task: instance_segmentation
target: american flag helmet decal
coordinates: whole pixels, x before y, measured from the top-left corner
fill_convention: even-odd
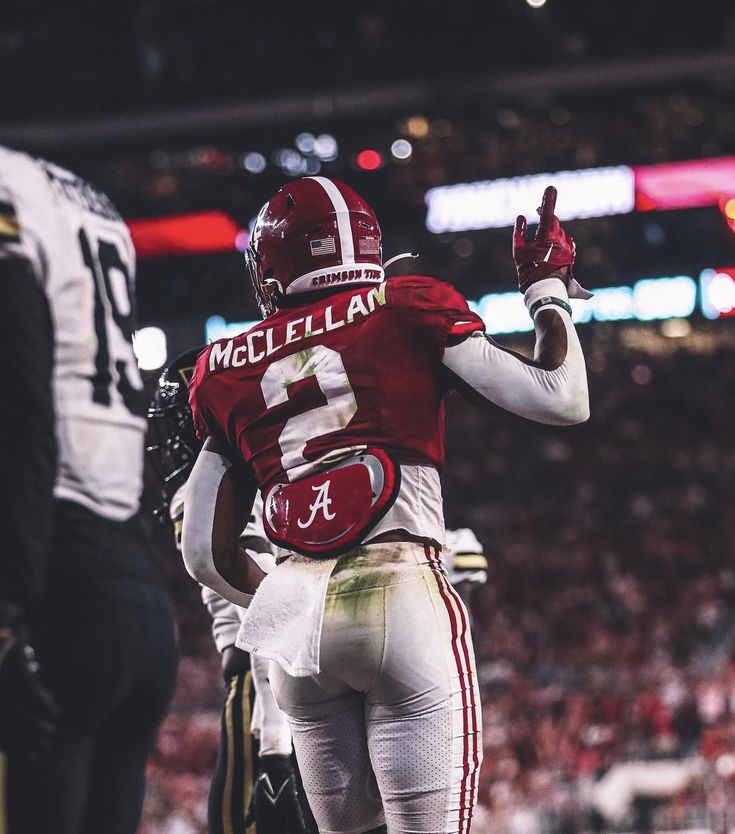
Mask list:
[[[310,247],[312,256],[317,256],[336,253],[336,244],[334,236],[328,236],[324,238],[312,240],[310,242]]]

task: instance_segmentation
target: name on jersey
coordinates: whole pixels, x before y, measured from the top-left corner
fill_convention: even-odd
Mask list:
[[[82,179],[68,172],[57,170],[41,159],[39,162],[52,188],[61,196],[81,209],[110,220],[121,221],[119,213],[107,196]]]
[[[336,318],[332,305],[326,306],[321,314],[292,319],[286,323],[283,342],[276,341],[273,328],[249,331],[244,338],[244,343],[235,346],[235,342],[243,337],[214,343],[209,354],[208,368],[210,372],[217,370],[257,363],[287,346],[301,341],[305,339],[342,328],[367,317],[386,304],[386,284],[382,283],[365,294],[356,294],[351,297],[344,318]]]

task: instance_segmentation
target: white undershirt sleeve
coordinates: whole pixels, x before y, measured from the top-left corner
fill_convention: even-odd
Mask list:
[[[251,668],[256,694],[256,698],[253,712],[252,725],[253,734],[259,739],[260,745],[259,756],[272,755],[289,756],[292,751],[292,738],[290,728],[283,712],[279,708],[275,700],[271,687],[269,677],[269,671],[272,661],[265,657],[254,654],[251,657]]]
[[[215,510],[220,485],[231,464],[228,458],[204,448],[198,456],[186,486],[185,507],[182,535],[182,554],[187,571],[199,582],[215,591],[223,598],[243,607],[248,607],[253,597],[228,584],[216,569],[212,547]]]
[[[234,645],[240,626],[240,608],[222,597],[210,588],[202,586],[202,599],[212,619],[212,635],[218,652],[221,653],[227,648]]]
[[[451,372],[485,399],[519,416],[549,425],[572,425],[586,421],[589,417],[589,398],[585,362],[581,346],[570,315],[561,307],[549,302],[538,309],[552,309],[562,318],[567,334],[567,354],[561,365],[553,371],[544,370],[527,363],[493,343],[480,333],[476,333],[459,344],[445,349],[443,363]],[[540,298],[551,296],[567,301],[566,286],[558,278],[550,278],[535,284],[526,292],[526,303],[529,308]]]

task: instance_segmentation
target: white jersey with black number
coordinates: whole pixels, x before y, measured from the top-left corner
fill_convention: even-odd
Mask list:
[[[59,450],[59,470],[56,487],[57,497],[74,501],[105,517],[122,521],[137,512],[142,485],[144,431],[142,384],[133,350],[135,254],[129,231],[109,199],[77,176],[51,163],[0,147],[0,257],[19,257],[28,262],[48,297],[55,338],[54,392]]]

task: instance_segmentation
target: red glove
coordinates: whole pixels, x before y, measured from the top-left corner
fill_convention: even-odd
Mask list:
[[[570,271],[574,263],[576,251],[574,241],[561,227],[558,219],[554,213],[557,191],[553,185],[545,188],[541,207],[537,210],[541,218],[534,237],[531,241],[526,240],[527,221],[523,215],[517,217],[513,237],[513,257],[518,275],[520,291],[524,293],[533,284],[547,277],[552,273],[569,266],[569,279],[573,278]]]

